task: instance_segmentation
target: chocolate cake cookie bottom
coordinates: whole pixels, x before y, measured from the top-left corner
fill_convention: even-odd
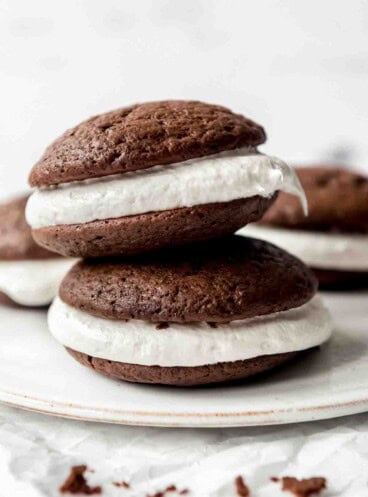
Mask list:
[[[3,304],[16,307],[19,305],[17,304],[3,292],[0,291],[0,304]]]
[[[131,382],[169,385],[186,387],[241,380],[251,377],[279,366],[305,351],[299,352],[293,352],[261,356],[245,360],[241,360],[232,362],[225,362],[200,366],[190,367],[171,367],[149,366],[125,363],[92,357],[84,353],[66,347],[67,352],[83,365],[93,369],[98,372],[115,379]]]
[[[353,290],[368,289],[368,272],[360,271],[349,271],[315,268],[311,268],[319,281],[319,288],[322,290],[336,291]]]
[[[149,252],[162,248],[167,248],[215,238],[219,238],[233,233],[243,226],[260,218],[272,203],[276,195],[270,198],[263,198],[259,196],[227,202],[215,203],[142,214],[81,224],[51,226],[33,230],[34,239],[42,246],[66,256],[79,257],[101,257],[125,255],[132,255]]]

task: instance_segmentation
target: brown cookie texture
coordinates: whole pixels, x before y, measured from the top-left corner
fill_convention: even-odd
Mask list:
[[[236,477],[234,481],[235,485],[236,492],[238,497],[250,497],[251,493],[250,494],[250,490],[242,476],[238,475],[240,476]]]
[[[15,260],[42,259],[55,257],[55,255],[36,244],[32,237],[31,230],[26,221],[25,216],[25,208],[29,195],[25,195],[7,202],[0,204],[0,260]]]
[[[66,256],[77,257],[100,257],[124,255],[129,256],[152,251],[225,236],[233,233],[250,222],[260,219],[274,199],[256,196],[246,199],[240,199],[229,202],[198,205],[193,207],[154,212],[143,214],[74,225],[61,225],[35,229],[31,232],[37,243],[47,249]]]
[[[327,482],[326,478],[322,477],[313,477],[300,480],[294,477],[284,476],[285,477],[278,478],[272,477],[271,480],[275,482],[281,481],[281,485],[282,491],[288,492],[292,494],[296,497],[305,497],[316,496],[320,494],[323,490],[327,488]]]
[[[345,271],[329,269],[316,268],[312,268],[319,282],[319,287],[321,290],[342,291],[368,289],[368,272],[352,271]]]
[[[19,307],[17,303],[16,303],[9,297],[4,292],[0,291],[0,304],[6,305],[12,307]]]
[[[89,469],[86,465],[80,465],[76,466],[72,466],[70,470],[70,474],[61,486],[60,485],[59,492],[62,494],[68,494],[91,495],[98,495],[102,494],[102,486],[97,486],[91,487],[88,483],[86,479],[85,474]]]
[[[272,369],[294,358],[299,353],[297,352],[260,356],[255,358],[231,362],[225,362],[208,365],[192,367],[171,367],[147,366],[124,363],[97,358],[69,348],[65,348],[71,356],[83,365],[93,369],[97,372],[114,379],[131,382],[168,385],[185,387],[205,385],[246,379],[261,373]]]
[[[340,167],[324,166],[316,167],[299,167],[295,169],[307,196],[309,207],[309,214],[305,217],[298,199],[290,194],[280,193],[277,200],[266,213],[260,224],[288,228],[326,232],[359,233],[368,233],[368,178],[358,173]]]
[[[266,138],[263,128],[246,117],[232,112],[227,108],[195,101],[172,100],[144,103],[122,108],[93,117],[66,132],[48,147],[41,159],[34,165],[29,178],[30,185],[38,187],[103,176],[148,168],[157,165],[164,165],[183,161],[245,146],[256,146],[263,143]]]
[[[227,238],[181,248],[129,259],[92,259],[78,262],[65,277],[60,288],[60,297],[66,304],[99,317],[118,320],[129,319],[140,319],[152,322],[176,322],[180,323],[197,322],[225,322],[269,314],[300,306],[310,300],[316,291],[317,282],[312,273],[301,261],[279,248],[263,241],[235,235]]]

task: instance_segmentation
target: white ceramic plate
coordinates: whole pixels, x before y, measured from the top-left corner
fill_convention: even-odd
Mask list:
[[[299,422],[347,415],[368,410],[368,294],[336,294],[325,297],[337,323],[337,330],[333,339],[319,351],[311,352],[305,357],[261,378],[243,385],[185,389],[137,385],[109,380],[78,364],[48,335],[45,312],[0,307],[0,400],[14,406],[60,416],[95,421],[138,425],[215,427],[260,425]]]

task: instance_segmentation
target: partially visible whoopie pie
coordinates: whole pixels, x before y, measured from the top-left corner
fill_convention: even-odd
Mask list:
[[[296,176],[284,162],[259,153],[256,147],[266,140],[264,129],[254,122],[225,108],[196,101],[162,101],[134,105],[96,116],[69,130],[52,144],[31,171],[30,184],[38,189],[30,199],[27,209],[27,219],[33,230],[33,236],[39,244],[58,253],[69,256],[94,257],[118,255],[132,255],[228,235],[250,222],[260,219],[275,198],[277,191],[282,190],[304,197]]]
[[[43,306],[49,304],[57,293],[59,283],[67,271],[75,261],[59,257],[36,244],[31,235],[31,231],[25,220],[25,207],[29,195],[24,195],[0,204],[0,302],[10,304],[17,304],[25,306]]]
[[[335,166],[316,166],[314,167],[300,167],[295,169],[308,198],[309,214],[305,217],[300,207],[293,197],[284,193],[280,194],[277,200],[257,225],[247,227],[242,233],[270,241],[286,249],[300,258],[313,269],[319,280],[322,289],[345,289],[368,286],[368,178],[356,172]]]
[[[110,377],[126,381],[183,386],[199,385],[243,379],[282,364],[302,351],[318,346],[329,338],[332,326],[329,314],[316,294],[317,283],[312,273],[302,262],[281,249],[259,240],[234,235],[214,242],[204,242],[170,251],[130,258],[97,259],[81,261],[72,268],[61,284],[59,297],[55,299],[49,311],[48,319],[50,332],[69,352],[79,362]]]

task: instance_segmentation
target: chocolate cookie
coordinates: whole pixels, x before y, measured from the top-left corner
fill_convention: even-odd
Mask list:
[[[275,368],[293,359],[299,352],[295,352],[280,354],[266,355],[242,361],[226,362],[194,367],[170,367],[148,366],[111,361],[90,356],[67,347],[66,349],[71,356],[83,365],[93,369],[97,372],[114,379],[137,383],[158,384],[185,387],[205,385],[242,380],[252,377]]]
[[[0,291],[0,303],[9,306],[13,307],[18,305],[4,293]]]
[[[25,205],[29,196],[25,195],[0,205],[0,302],[4,304],[14,304],[33,307],[48,305],[56,294],[58,289],[58,285],[66,271],[70,268],[74,261],[62,258],[37,245],[32,237],[30,229],[25,220]]]
[[[368,271],[353,271],[331,270],[314,268],[313,271],[319,282],[319,287],[324,290],[341,291],[365,289],[368,288]]]
[[[316,296],[316,281],[310,271],[298,260],[277,247],[254,239],[234,236],[212,242],[200,243],[172,251],[165,251],[132,258],[98,259],[81,261],[68,273],[61,284],[59,296],[50,308],[48,320],[51,333],[79,362],[109,376],[127,381],[185,386],[213,383],[245,378],[274,367],[292,358],[300,351],[318,346],[329,337],[331,330],[330,317]]]
[[[280,194],[277,200],[264,216],[260,224],[311,231],[350,233],[368,233],[368,178],[362,175],[340,167],[319,166],[315,167],[298,167],[296,171],[307,197],[308,203],[308,216],[304,215],[299,202],[293,196],[286,193]]]
[[[71,129],[50,145],[41,159],[33,168],[29,179],[31,186],[41,187],[148,168],[157,165],[171,164],[245,146],[256,146],[261,144],[267,139],[263,128],[246,117],[232,113],[229,109],[196,101],[160,101],[133,105],[93,117]]]
[[[172,251],[165,251],[132,259],[94,260],[84,260],[75,265],[64,279],[60,287],[60,297],[65,303],[95,316],[110,319],[140,319],[155,322],[175,322],[180,323],[204,321],[225,322],[269,314],[300,306],[311,299],[316,291],[316,281],[304,264],[284,251],[272,245],[255,239],[235,236],[219,240],[190,246]]]
[[[300,258],[314,270],[319,280],[321,289],[334,289],[339,290],[368,287],[368,178],[358,173],[340,167],[324,166],[295,168],[306,194],[309,207],[308,217],[304,215],[294,197],[282,192],[260,222],[242,231],[245,235],[249,234],[279,245]]]
[[[25,207],[29,196],[25,195],[11,200],[5,203],[0,204],[0,260],[11,260],[42,259],[54,257],[56,255],[36,244],[32,237],[30,228],[27,223],[25,217]]]
[[[67,225],[51,226],[33,230],[33,238],[41,245],[64,255],[79,257],[101,257],[115,255],[135,255],[160,249],[221,237],[237,231],[239,227],[250,222],[260,219],[273,200],[257,196],[249,199],[242,199],[224,203],[210,204],[131,216],[76,225]]]
[[[275,198],[278,190],[293,188],[301,197],[294,175],[282,161],[259,153],[255,147],[265,141],[265,134],[262,127],[245,117],[219,106],[189,101],[163,101],[135,105],[93,117],[70,130],[52,144],[31,171],[29,184],[40,188],[30,199],[27,209],[27,219],[33,230],[33,235],[39,244],[62,255],[88,257],[132,255],[229,235],[248,223],[260,219]]]

